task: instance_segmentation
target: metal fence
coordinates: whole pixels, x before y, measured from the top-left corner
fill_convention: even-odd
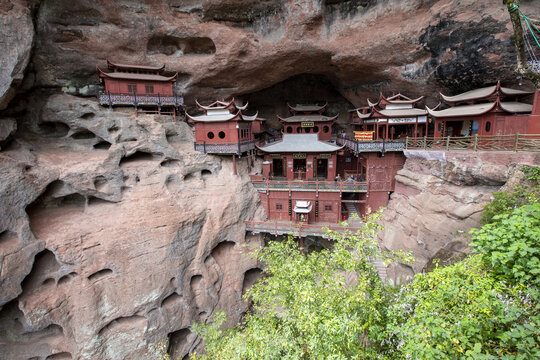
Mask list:
[[[540,135],[520,134],[506,135],[481,136],[477,135],[461,137],[440,137],[436,138],[432,137],[410,138],[406,138],[405,149],[443,150],[446,151],[456,150],[483,151],[540,151]]]

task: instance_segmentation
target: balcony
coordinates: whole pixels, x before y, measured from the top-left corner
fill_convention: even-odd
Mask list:
[[[350,150],[356,154],[363,152],[380,152],[399,151],[403,151],[405,148],[406,140],[375,140],[361,141],[353,139],[341,138],[336,138],[336,143],[347,146],[346,147]]]
[[[194,147],[195,151],[212,154],[235,154],[240,155],[245,152],[255,149],[256,140],[242,142],[232,143],[209,144],[205,142],[201,143],[194,143]]]
[[[276,180],[252,180],[253,185],[260,193],[267,193],[270,191],[283,191],[290,192],[294,191],[299,192],[337,192],[341,193],[345,192],[356,193],[366,193],[368,187],[366,182],[328,181],[292,181],[282,180],[284,181]]]
[[[327,233],[325,229],[329,229],[333,231],[342,233],[348,231],[352,233],[355,233],[361,229],[357,227],[347,227],[336,224],[322,223],[315,223],[309,224],[305,223],[268,221],[263,222],[249,221],[245,221],[246,227],[246,231],[254,234],[263,233],[267,233],[275,235],[286,235],[291,234],[299,237],[314,236],[326,237]]]
[[[156,106],[175,106],[173,107],[183,106],[184,101],[182,96],[164,96],[159,94],[155,95],[122,94],[100,93],[98,97],[100,105],[109,106],[120,105],[143,106],[149,105]]]

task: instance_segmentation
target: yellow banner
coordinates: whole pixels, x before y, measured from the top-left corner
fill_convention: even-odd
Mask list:
[[[354,131],[355,137],[356,140],[363,141],[368,141],[373,140],[374,131]]]

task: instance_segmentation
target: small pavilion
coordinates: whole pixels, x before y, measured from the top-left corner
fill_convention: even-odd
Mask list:
[[[248,104],[242,105],[237,104],[233,98],[231,101],[217,101],[205,106],[196,101],[197,106],[204,114],[197,116],[190,115],[186,112],[187,120],[195,125],[195,150],[211,154],[232,155],[234,172],[236,175],[236,156],[240,156],[247,153],[251,160],[253,159],[256,139],[254,135],[260,132],[262,125],[262,119],[257,117],[258,113],[248,116],[243,113],[247,108]]]
[[[278,118],[283,127],[282,132],[285,134],[317,134],[320,140],[331,140],[332,126],[337,119],[338,115],[332,117],[323,115],[326,111],[327,103],[323,105],[304,105],[298,104],[295,106],[288,105],[291,116],[285,118],[278,116]]]
[[[168,76],[164,76],[165,65],[155,66],[134,65],[115,63],[107,60],[108,73],[96,67],[99,73],[100,83],[104,84],[105,91],[99,94],[99,100],[101,105],[110,106],[135,106],[136,112],[156,112],[159,114],[171,114],[176,117],[176,110],[183,105],[183,98],[174,94],[174,86],[177,80],[178,73]]]
[[[368,106],[356,109],[350,112],[350,119],[355,128],[358,140],[376,140],[380,139],[393,140],[408,137],[415,137],[427,135],[427,110],[414,107],[424,99],[424,96],[414,99],[412,99],[400,93],[387,98],[381,93],[377,102],[371,102],[368,98]]]
[[[534,106],[520,101],[525,97],[532,95],[534,91],[525,91],[502,87],[499,82],[495,85],[469,91],[453,96],[440,95],[443,101],[447,104],[447,108],[441,109],[440,105],[433,109],[426,107],[429,114],[435,121],[434,137],[454,137],[480,135],[506,135],[519,133],[523,134],[532,133],[533,122],[529,120]]]

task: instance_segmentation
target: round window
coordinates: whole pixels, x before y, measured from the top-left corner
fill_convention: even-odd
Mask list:
[[[287,134],[288,133],[292,133],[293,131],[292,127],[290,126],[289,125],[286,129]]]
[[[301,127],[297,127],[296,130],[297,133],[301,133],[302,132],[302,128]]]
[[[225,132],[221,131],[220,131],[218,135],[220,139],[224,139],[225,137]]]
[[[212,132],[208,132],[207,136],[209,139],[213,139],[214,137],[214,133]]]
[[[311,128],[307,127],[309,128],[305,128],[305,133],[310,133],[311,132]]]
[[[329,131],[329,127],[325,125],[323,128],[323,133],[328,133]]]
[[[314,126],[313,131],[314,133],[318,133],[319,131],[319,127],[318,126]]]
[[[486,132],[490,132],[491,128],[491,122],[489,121],[487,122],[486,122],[485,126],[485,130]]]

